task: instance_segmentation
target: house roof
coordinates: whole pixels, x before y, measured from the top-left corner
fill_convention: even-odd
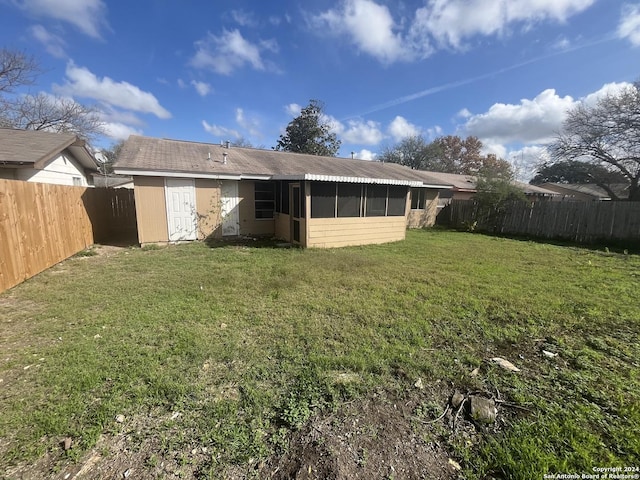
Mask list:
[[[465,175],[449,173],[433,172],[428,171],[427,174],[436,179],[453,185],[453,189],[454,191],[475,193],[477,191],[476,187],[477,177],[470,175]],[[514,181],[512,183],[521,190],[526,195],[551,196],[555,196],[559,193],[539,186],[530,185],[522,182]]]
[[[560,193],[566,195],[578,194],[590,196],[595,199],[606,200],[611,200],[611,195],[599,186],[594,184],[575,184],[553,183],[545,183],[540,186]],[[625,198],[629,195],[629,184],[611,184],[609,186],[618,197]]]
[[[155,176],[177,176],[197,178],[309,180],[361,183],[373,183],[407,185],[419,187],[450,188],[450,185],[426,174],[400,165],[362,160],[328,157],[260,149],[237,147],[228,148],[224,145],[147,137],[132,135],[125,143],[114,165],[114,170],[117,174]]]
[[[91,153],[87,150],[85,142],[72,133],[58,133],[43,131],[23,130],[0,128],[0,167],[29,166],[36,169],[42,169],[46,163],[67,149],[86,170],[97,171],[97,166]]]

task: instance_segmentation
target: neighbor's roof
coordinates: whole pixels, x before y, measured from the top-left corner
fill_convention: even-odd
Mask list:
[[[469,192],[475,193],[476,189],[477,177],[470,175],[465,175],[449,173],[434,172],[428,171],[427,174],[438,180],[452,184],[454,191]],[[522,182],[514,181],[511,183],[522,190],[525,195],[531,195],[554,196],[558,195],[558,193],[538,186],[530,185]]]
[[[93,157],[86,147],[85,142],[72,133],[58,133],[43,131],[23,130],[4,128],[0,128],[0,167],[7,166],[32,166],[37,169],[42,169],[47,163],[66,149],[68,149],[78,162],[86,169],[97,172],[97,166]]]
[[[132,135],[125,143],[114,166],[114,171],[119,174],[132,175],[189,177],[193,178],[311,180],[362,183],[373,183],[450,188],[449,183],[440,181],[425,174],[396,164],[332,157],[321,157],[312,155],[241,147],[227,147],[222,145],[145,137]],[[226,164],[223,163],[226,153]]]
[[[577,193],[584,195],[588,195],[601,200],[610,200],[610,194],[598,185],[592,184],[575,184],[553,183],[546,183],[541,185],[548,189],[552,189],[560,194],[569,195]],[[629,184],[611,184],[609,186],[618,197],[625,198],[629,195]]]

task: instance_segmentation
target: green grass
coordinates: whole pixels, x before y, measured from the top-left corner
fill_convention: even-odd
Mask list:
[[[488,473],[514,479],[542,478],[543,473],[592,472],[592,467],[640,465],[640,257],[444,231],[410,231],[404,243],[332,250],[312,250],[230,247],[211,248],[199,243],[149,250],[133,249],[108,258],[71,259],[0,296],[0,405],[0,468],[37,459],[47,451],[63,457],[57,443],[66,436],[76,439],[72,459],[93,447],[101,434],[118,432],[115,415],[157,419],[148,426],[164,451],[206,445],[212,453],[202,472],[218,476],[226,466],[264,457],[282,447],[287,432],[300,427],[315,413],[382,388],[397,394],[411,389],[416,378],[442,389],[442,399],[457,389],[498,389],[503,398],[531,409],[531,413],[513,416],[508,427],[470,447],[451,437],[449,447],[462,465],[467,478],[482,478]],[[508,358],[523,370],[512,375],[484,361],[495,356]],[[560,353],[555,360],[542,356],[542,348]],[[482,364],[482,377],[472,378],[468,372]],[[349,374],[350,381],[340,381],[340,374]],[[172,411],[183,415],[172,420]]]

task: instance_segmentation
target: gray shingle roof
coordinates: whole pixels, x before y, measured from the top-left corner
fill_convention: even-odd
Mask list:
[[[165,173],[184,173],[189,175],[234,176],[263,176],[271,178],[328,179],[350,179],[350,181],[370,181],[384,183],[402,182],[408,184],[436,185],[445,189],[448,184],[431,177],[423,172],[419,172],[396,164],[332,157],[322,157],[311,155],[250,148],[236,147],[227,148],[223,145],[146,137],[132,135],[125,143],[114,166],[116,173],[129,174],[133,172],[160,174]],[[227,161],[223,163],[225,152]]]
[[[97,166],[92,156],[85,147],[85,143],[74,134],[68,133],[58,133],[43,131],[23,130],[4,128],[0,128],[0,164],[11,165],[32,165],[37,168],[41,168],[41,164],[46,162],[59,154],[67,148],[71,151],[84,168],[97,171]]]

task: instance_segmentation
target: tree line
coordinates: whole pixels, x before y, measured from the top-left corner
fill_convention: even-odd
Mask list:
[[[640,200],[640,80],[614,93],[607,94],[591,105],[581,103],[569,110],[561,130],[548,148],[551,160],[541,165],[531,183],[538,184],[549,182],[566,183],[590,183],[600,186],[614,199]],[[0,53],[0,127],[73,133],[89,142],[104,134],[104,125],[99,112],[94,106],[81,104],[71,99],[44,93],[32,94],[17,94],[19,88],[33,85],[41,70],[35,59],[23,52],[1,48]],[[378,161],[402,164],[413,169],[472,175],[484,179],[500,180],[508,182],[513,179],[514,173],[509,162],[492,154],[482,154],[482,141],[475,137],[443,136],[429,142],[423,136],[415,135],[406,137],[394,145],[383,148],[377,157]],[[336,156],[342,143],[332,129],[324,112],[324,104],[318,100],[310,100],[309,104],[289,123],[273,149],[323,156]],[[105,169],[116,158],[123,142],[119,142],[104,151],[108,160]],[[623,198],[619,198],[615,183],[624,185],[628,194]],[[242,138],[241,142],[245,147],[251,144]]]

